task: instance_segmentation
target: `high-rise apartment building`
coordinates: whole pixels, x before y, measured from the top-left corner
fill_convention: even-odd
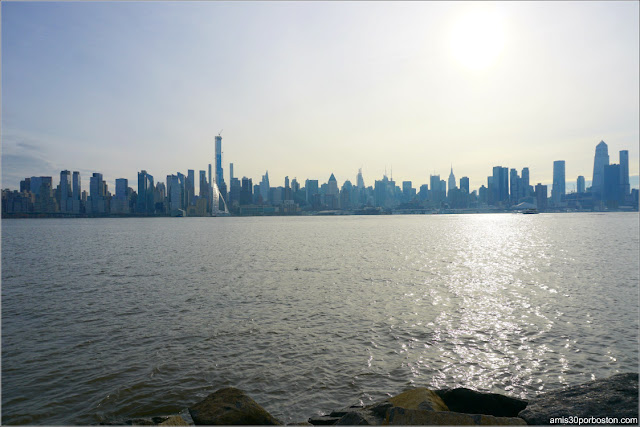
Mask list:
[[[465,177],[460,178],[460,188],[464,195],[465,194],[469,194],[470,191],[469,178],[465,176]]]
[[[139,213],[149,214],[155,212],[154,199],[154,183],[152,175],[148,174],[146,170],[143,170],[138,173],[138,190],[136,211]]]
[[[547,186],[539,183],[535,187],[535,194],[537,209],[541,211],[545,210],[547,206],[548,191]]]
[[[81,198],[81,179],[80,174],[77,170],[73,172],[72,181],[72,198],[75,200],[80,200]]]
[[[195,170],[188,170],[185,189],[185,193],[186,203],[185,208],[194,204],[195,190]]]
[[[492,201],[495,206],[501,203],[507,203],[509,199],[509,168],[500,166],[494,166],[493,169],[493,174],[490,186],[492,191]]]
[[[559,160],[553,162],[553,174],[552,197],[552,201],[555,206],[558,206],[561,202],[566,193],[565,165],[565,160]]]
[[[602,140],[596,147],[594,160],[594,164],[592,184],[591,191],[595,196],[599,198],[601,197],[604,183],[604,167],[609,165],[609,161],[608,148],[607,144]]]
[[[577,181],[577,193],[585,193],[586,189],[585,184],[585,180],[584,176],[578,176]]]
[[[72,185],[71,172],[67,170],[60,171],[60,197],[59,206],[60,212],[69,212],[73,210],[72,201]]]
[[[521,175],[520,184],[520,193],[522,198],[531,196],[530,195],[530,181],[529,168],[525,166],[522,170]]]
[[[619,152],[620,172],[620,179],[621,193],[621,197],[623,201],[630,193],[629,170],[629,155],[628,150],[622,150]]]
[[[517,169],[512,168],[510,171],[510,203],[513,205],[517,204],[519,199],[521,196],[521,179],[518,175]]]
[[[622,200],[620,178],[621,174],[620,171],[621,167],[617,164],[609,164],[604,167],[603,181],[602,196],[602,200],[606,203],[609,208],[616,208]]]

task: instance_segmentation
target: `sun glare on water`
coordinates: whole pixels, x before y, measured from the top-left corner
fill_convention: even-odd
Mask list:
[[[470,69],[475,70],[485,69],[495,63],[504,48],[505,40],[503,19],[497,10],[474,10],[463,16],[455,23],[451,33],[450,41],[452,54],[461,64]]]

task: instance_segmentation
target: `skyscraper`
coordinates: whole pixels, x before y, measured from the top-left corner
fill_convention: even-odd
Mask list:
[[[519,199],[521,195],[521,189],[520,191],[521,184],[521,180],[516,169],[512,168],[510,171],[510,200],[511,204],[517,204]]]
[[[619,152],[620,172],[620,176],[621,196],[622,202],[630,192],[629,173],[629,157],[628,150],[622,150]]]
[[[620,165],[616,164],[609,164],[604,167],[602,194],[602,200],[606,203],[609,208],[617,208],[621,201]]]
[[[360,189],[364,189],[365,187],[364,181],[363,179],[361,167],[358,171],[357,178],[357,188]]]
[[[262,178],[260,185],[260,195],[265,203],[269,200],[270,184],[269,182],[268,171],[266,171]]]
[[[75,171],[74,170],[72,180],[73,178],[72,196],[74,200],[80,200],[81,198],[81,179],[79,171]]]
[[[565,164],[565,160],[559,160],[553,162],[553,174],[552,197],[552,201],[555,206],[559,205],[562,199],[566,195]]]
[[[495,166],[493,169],[493,173],[491,185],[490,185],[493,189],[493,204],[506,203],[509,198],[509,178],[508,174],[509,169],[507,167]]]
[[[457,188],[456,184],[456,180],[451,165],[451,169],[450,174],[448,178],[448,191],[447,195],[449,195],[450,191]]]
[[[221,146],[222,142],[222,138],[220,134],[215,137],[215,181],[219,188],[224,181],[223,175],[222,160],[222,148]]]
[[[521,197],[528,197],[530,194],[530,185],[529,168],[527,167],[522,168],[520,184]]]
[[[188,170],[185,190],[186,194],[185,193],[186,201],[186,206],[190,206],[190,205],[194,204],[193,199],[195,196],[195,170]]]
[[[609,164],[608,145],[602,140],[596,147],[594,160],[594,164],[592,184],[591,191],[597,197],[601,197],[602,192],[604,183],[604,167]]]
[[[441,202],[444,198],[440,192],[440,175],[430,175],[430,179],[429,186],[431,189],[429,192],[429,200],[433,202]]]
[[[585,193],[585,180],[584,176],[578,176],[577,181],[577,193]]]
[[[60,172],[60,202],[59,206],[60,212],[66,212],[72,210],[72,204],[68,202],[72,199],[71,171],[65,170]]]
[[[469,184],[469,178],[465,176],[465,177],[460,178],[460,188],[464,194],[469,194],[470,187]]]
[[[146,170],[142,170],[142,171],[138,173],[138,190],[136,211],[139,213],[154,213],[153,197],[154,187],[153,176],[149,175]]]

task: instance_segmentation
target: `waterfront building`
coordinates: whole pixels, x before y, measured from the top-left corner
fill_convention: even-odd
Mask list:
[[[234,164],[232,163],[229,164],[230,176],[230,183],[234,178]]]
[[[110,205],[110,213],[126,214],[130,213],[129,205],[128,188],[128,179],[124,178],[119,178],[115,180],[115,195],[112,199]]]
[[[168,209],[170,214],[174,215],[184,208],[183,202],[184,192],[183,193],[184,185],[184,180],[180,178],[184,178],[184,175],[179,173],[176,175],[168,175],[166,179],[166,186]]]
[[[622,150],[619,152],[620,172],[621,199],[623,202],[630,193],[629,170],[629,155],[628,150]]]
[[[60,212],[72,212],[73,208],[72,197],[72,187],[71,172],[67,170],[60,171],[59,196],[59,204]]]
[[[190,206],[194,204],[195,190],[195,174],[194,170],[189,169],[187,175],[185,189],[185,206]]]
[[[535,198],[537,206],[538,211],[543,211],[547,208],[548,191],[547,186],[539,183],[535,187]]]
[[[429,200],[435,203],[439,203],[445,199],[442,197],[440,189],[440,175],[430,175],[429,187],[431,188],[429,195]]]
[[[491,204],[498,205],[502,203],[507,203],[509,199],[509,184],[508,167],[496,166],[493,169],[492,181],[490,186],[489,186],[492,191],[492,195],[489,196],[492,197]]]
[[[429,186],[426,184],[424,184],[420,186],[420,190],[418,194],[420,201],[427,201],[429,197],[428,190],[429,190]]]
[[[478,198],[479,203],[484,204],[488,204],[489,202],[489,196],[490,192],[489,188],[482,185],[478,190]]]
[[[452,192],[450,191],[457,188],[456,184],[456,180],[451,165],[451,169],[450,174],[448,178],[448,192]],[[447,196],[449,195],[447,192]]]
[[[24,180],[20,181],[20,185],[19,189],[20,193],[26,192],[30,192],[31,179],[29,178],[25,178]]]
[[[577,193],[585,193],[586,188],[585,185],[585,180],[584,176],[578,176],[577,181]]]
[[[51,188],[53,188],[52,177],[47,176],[43,176],[37,177],[33,176],[29,179],[30,187],[30,191],[36,195],[37,198],[40,193],[40,189],[41,185],[46,184]]]
[[[559,206],[566,193],[565,164],[565,160],[559,160],[553,162],[553,174],[552,197],[552,202],[555,206]]]
[[[305,182],[306,202],[309,204],[313,204],[314,198],[315,196],[319,194],[319,191],[318,180],[311,180],[307,179]]]
[[[469,178],[465,176],[465,177],[460,178],[460,188],[463,193],[464,194],[468,194],[470,193],[470,189]]]
[[[81,188],[81,177],[79,171],[74,171],[72,177],[72,212],[77,214],[82,212],[84,208],[83,209],[83,204],[81,201],[81,197],[82,193]]]
[[[602,194],[604,183],[604,170],[605,166],[609,165],[609,161],[608,148],[607,144],[602,140],[596,147],[594,161],[593,177],[592,182],[591,192],[598,198],[600,198]]]
[[[621,203],[622,199],[620,179],[620,164],[609,164],[604,167],[602,194],[602,199],[608,208],[613,209],[617,208]]]
[[[241,181],[240,200],[240,204],[241,206],[245,205],[249,205],[253,204],[253,193],[252,195],[253,186],[251,178],[243,177]],[[261,189],[262,192],[262,186]]]
[[[269,182],[268,171],[266,171],[264,176],[263,174],[260,185],[260,195],[263,201],[263,203],[267,203],[269,200],[270,186]]]
[[[154,183],[152,175],[148,174],[146,170],[143,170],[138,173],[138,182],[137,203],[136,212],[144,214],[150,214],[154,213]]]
[[[521,192],[520,188],[521,184],[520,182],[520,178],[516,169],[512,168],[510,171],[510,203],[513,205],[518,204],[518,201],[521,196]]]
[[[230,183],[229,200],[229,204],[230,208],[236,209],[240,205],[240,201],[241,183],[239,179],[235,177],[231,179]]]
[[[402,184],[402,189],[403,201],[406,202],[410,202],[412,199],[412,190],[413,190],[411,181],[403,181]]]
[[[522,198],[529,197],[531,193],[530,181],[529,168],[525,166],[522,170],[521,174],[520,185],[520,197]]]
[[[94,173],[90,178],[90,193],[88,203],[88,208],[92,214],[104,214],[110,212],[109,204],[107,199],[108,193],[107,185],[101,173]]]
[[[52,182],[52,177],[31,177],[31,183],[33,186],[34,178],[37,185],[38,191],[35,195],[34,211],[38,213],[55,213],[59,211],[58,203],[53,195]]]
[[[328,209],[333,209],[331,210],[339,209],[339,193],[337,181],[333,173],[332,173],[328,181],[327,185],[327,189],[325,193],[325,203]]]

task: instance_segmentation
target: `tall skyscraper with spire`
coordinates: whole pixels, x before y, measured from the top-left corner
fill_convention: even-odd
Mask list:
[[[215,181],[219,188],[224,181],[223,175],[222,160],[222,150],[221,146],[222,142],[222,138],[220,134],[215,137]]]
[[[364,189],[365,187],[361,168],[359,168],[357,176],[357,188],[360,189]]]
[[[450,174],[448,178],[448,193],[451,192],[452,189],[456,189],[457,188],[456,184],[456,180],[451,165],[451,169]]]
[[[609,161],[608,148],[607,144],[602,140],[596,147],[595,153],[593,175],[591,191],[592,193],[600,195],[602,194],[604,182],[604,170],[605,166],[609,165]]]

